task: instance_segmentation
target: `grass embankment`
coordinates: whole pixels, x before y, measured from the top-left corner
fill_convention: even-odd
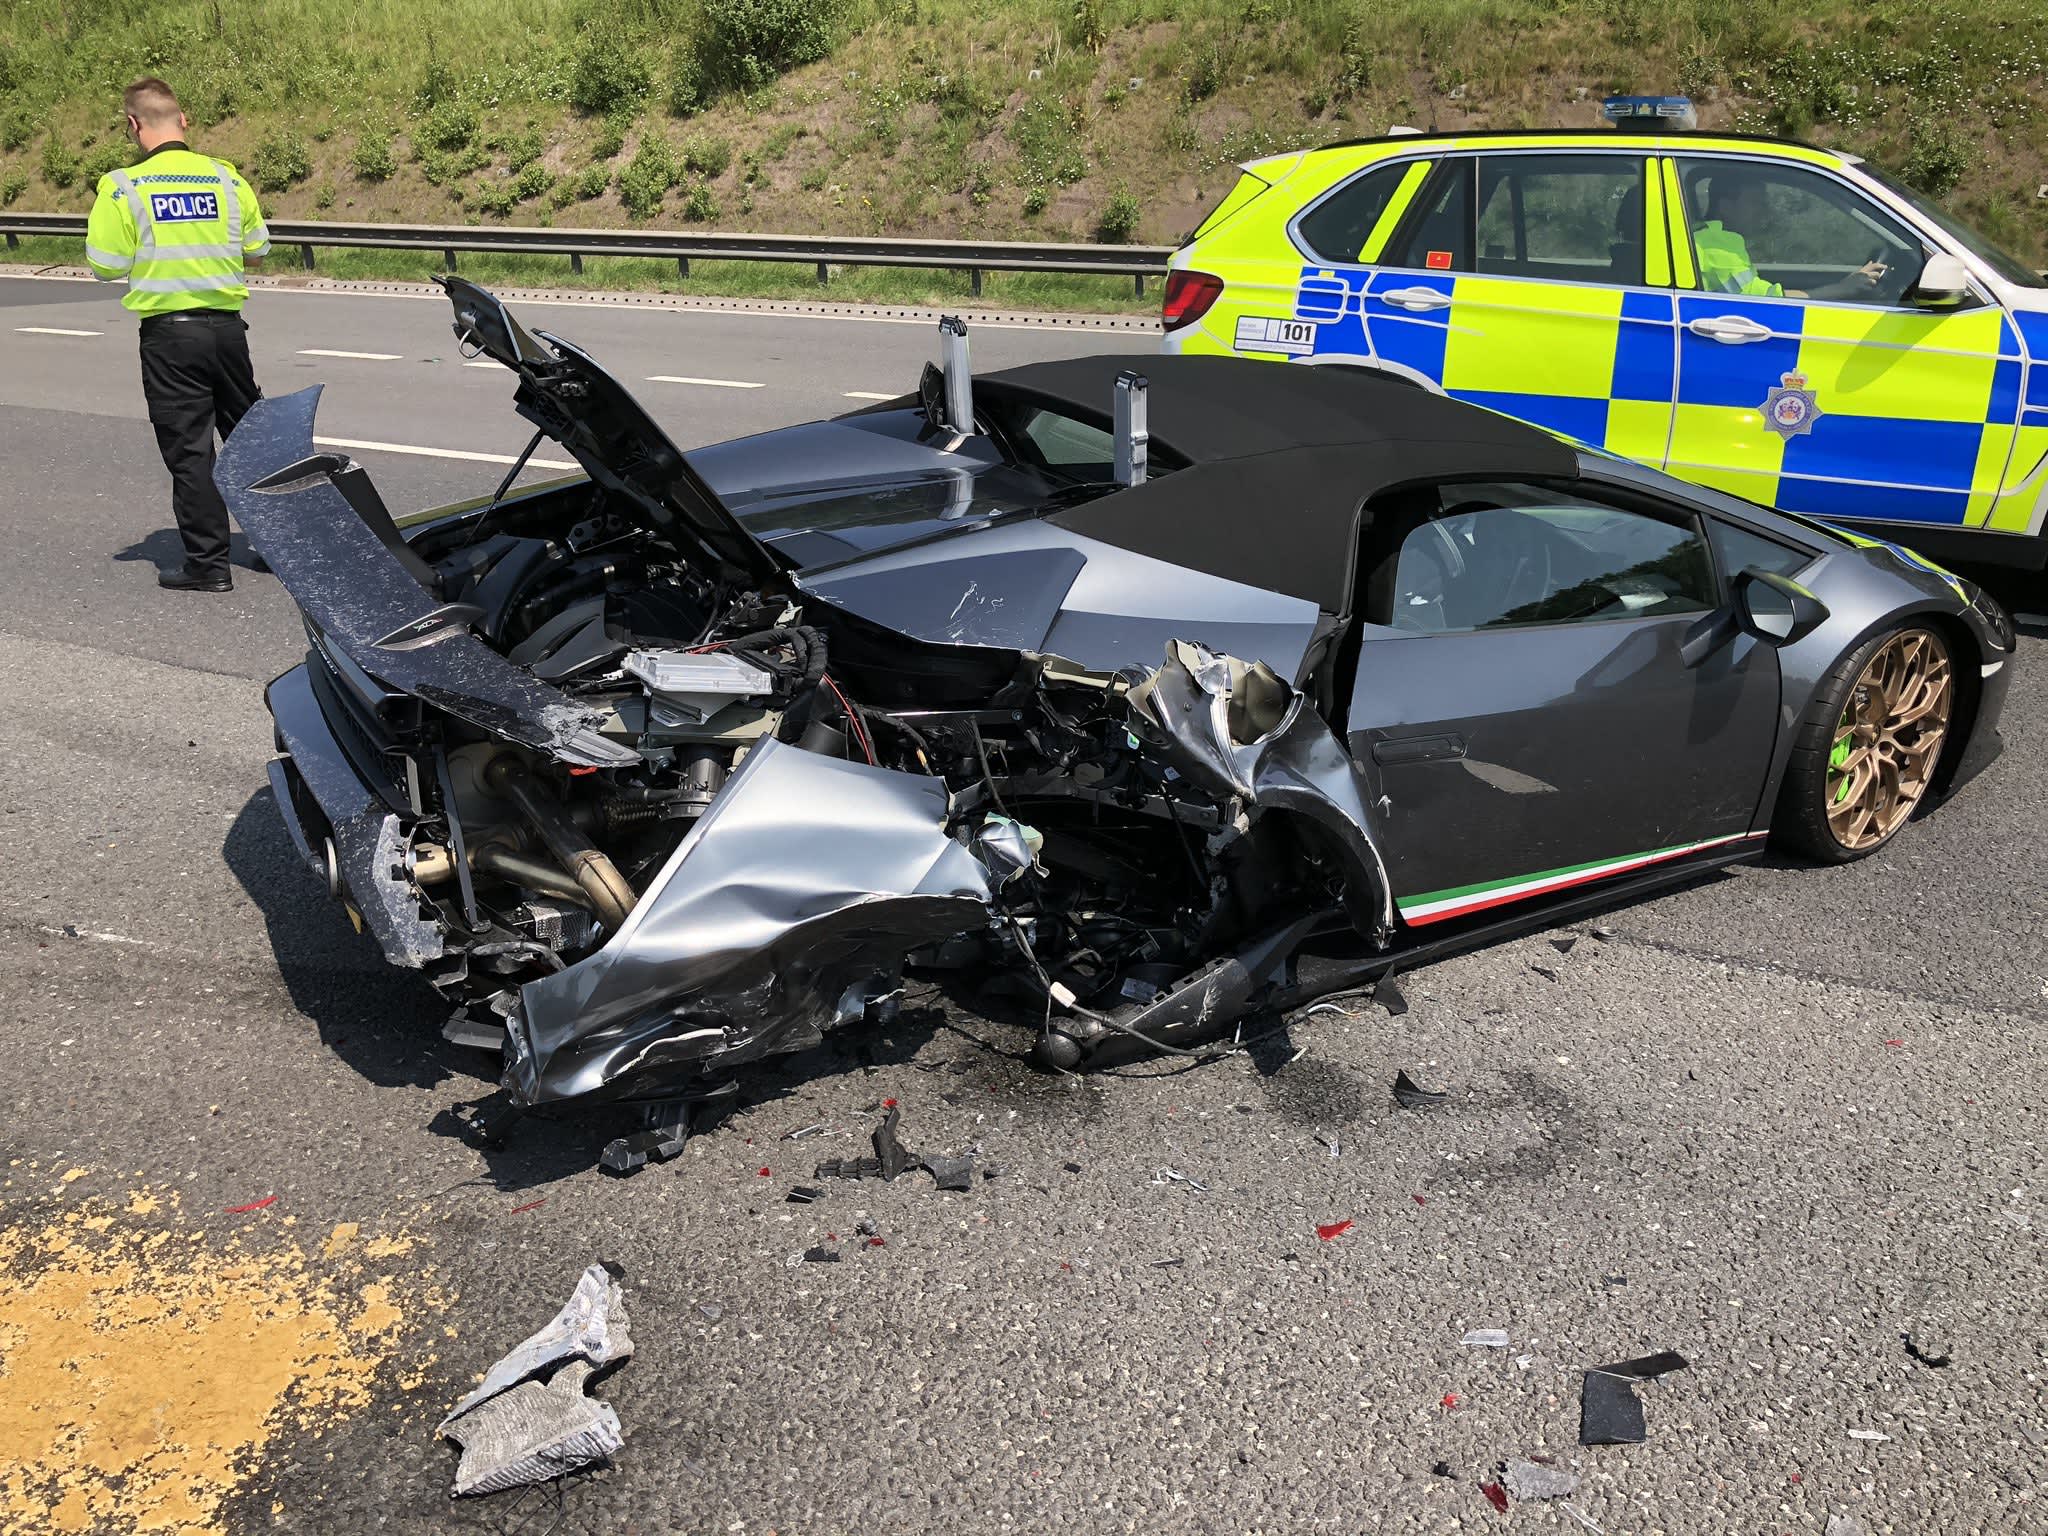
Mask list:
[[[17,0],[0,15],[0,200],[18,208],[83,209],[97,173],[126,161],[117,90],[131,76],[160,71],[183,92],[200,143],[249,170],[276,215],[430,222],[672,226],[856,234],[1171,241],[1231,182],[1233,161],[1409,124],[1440,128],[1590,125],[1609,90],[1683,90],[1697,99],[1705,125],[1786,132],[1863,152],[1939,196],[2030,260],[2048,254],[2048,158],[2041,131],[2048,102],[2048,5],[2019,0],[1872,10],[1839,0],[1674,0],[1075,0],[451,0],[429,8],[406,0],[98,0]],[[845,296],[949,295],[943,275],[848,276]],[[746,280],[816,296],[807,271]]]

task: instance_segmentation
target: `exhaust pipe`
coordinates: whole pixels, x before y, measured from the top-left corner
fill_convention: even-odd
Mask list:
[[[516,805],[543,843],[588,900],[597,919],[609,934],[623,925],[637,901],[637,894],[609,858],[592,844],[572,820],[565,806],[547,794],[517,757],[507,754],[492,760],[484,776],[491,789]]]

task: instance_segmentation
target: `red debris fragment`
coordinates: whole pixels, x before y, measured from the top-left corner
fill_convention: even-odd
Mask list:
[[[1061,1270],[1067,1272],[1072,1272],[1072,1265],[1068,1262],[1062,1261],[1060,1265]]]
[[[758,1169],[758,1176],[763,1177],[772,1177],[772,1170],[767,1166],[763,1166]]]
[[[827,1240],[834,1242],[838,1241],[836,1233],[827,1231]]]
[[[1888,1039],[1883,1042],[1885,1046],[1893,1048],[1903,1047],[1904,1043],[1903,1038]]]
[[[514,1207],[509,1214],[520,1214],[537,1209],[546,1203],[545,1197]]]
[[[1410,1196],[1418,1206],[1426,1206],[1428,1202],[1423,1195],[1417,1193]]]
[[[1458,1406],[1461,1400],[1459,1394],[1452,1392],[1447,1392],[1440,1400],[1440,1406],[1447,1410],[1454,1409]]]
[[[1497,1483],[1480,1484],[1480,1490],[1499,1513],[1507,1514],[1509,1505],[1508,1496],[1504,1489]]]
[[[274,1203],[279,1197],[273,1194],[262,1199],[246,1204],[225,1209],[227,1214],[241,1214],[260,1210]]]
[[[1354,1225],[1353,1219],[1345,1219],[1335,1222],[1317,1225],[1316,1230],[1319,1239],[1328,1241],[1350,1230]]]
[[[878,1236],[867,1238],[864,1245],[869,1248],[877,1248],[885,1246],[885,1239]]]
[[[595,766],[584,766],[580,767],[573,766],[568,769],[569,777],[583,777],[593,775],[599,771]]]
[[[897,1107],[897,1100],[894,1098],[885,1098],[882,1102],[884,1108],[888,1109]]]
[[[1794,1472],[1789,1475],[1789,1481],[1794,1484],[1799,1484],[1803,1482],[1803,1474],[1798,1472]]]

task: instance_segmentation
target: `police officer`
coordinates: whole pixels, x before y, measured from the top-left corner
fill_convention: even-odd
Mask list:
[[[1749,253],[1745,231],[1754,231],[1768,222],[1769,212],[1764,179],[1735,170],[1717,170],[1708,186],[1710,218],[1693,230],[1701,283],[1706,291],[1741,295],[1854,300],[1868,297],[1889,268],[1873,259],[1837,282],[1810,292],[1786,289],[1756,272]]]
[[[174,590],[231,591],[228,514],[212,478],[215,429],[225,438],[259,397],[240,311],[248,295],[243,273],[269,250],[269,238],[254,191],[231,165],[193,152],[183,140],[188,123],[167,83],[145,77],[124,92],[127,131],[145,158],[100,180],[87,231],[87,262],[100,280],[128,280],[123,305],[139,316],[141,371],[150,420],[173,485],[173,507],[186,555],[181,569],[160,571],[159,585]]]

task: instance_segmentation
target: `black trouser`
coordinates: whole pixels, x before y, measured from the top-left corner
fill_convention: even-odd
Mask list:
[[[226,576],[229,572],[229,523],[226,507],[212,479],[215,431],[225,439],[260,395],[247,348],[247,326],[238,312],[190,311],[144,318],[140,326],[141,372],[149,416],[173,484],[173,509],[184,546],[187,567],[202,574]]]

